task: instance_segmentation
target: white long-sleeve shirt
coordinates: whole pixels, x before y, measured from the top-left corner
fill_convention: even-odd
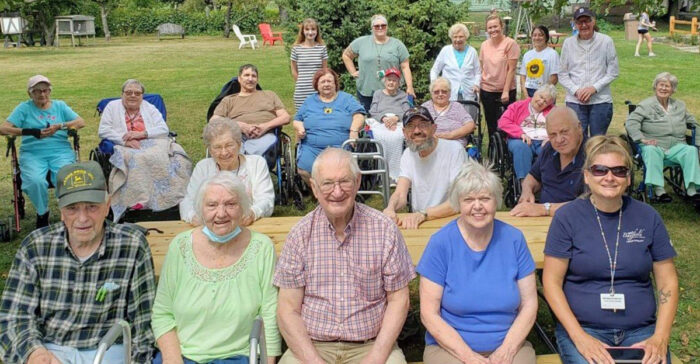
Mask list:
[[[251,209],[255,215],[255,219],[271,216],[274,208],[274,190],[266,162],[263,157],[255,155],[245,155],[245,159],[241,158],[241,166],[239,166],[238,171],[233,173],[240,177],[246,187],[246,191],[251,199]],[[194,208],[194,199],[201,184],[208,178],[218,173],[219,169],[213,158],[207,158],[198,162],[195,167],[190,178],[185,197],[181,202],[179,206],[181,220],[191,223],[196,214]]]
[[[451,44],[442,48],[431,69],[430,76],[431,82],[441,75],[450,81],[451,87],[451,93],[450,100],[454,101],[458,100],[458,94],[461,86],[464,98],[470,100],[474,98],[473,86],[480,87],[481,73],[479,59],[476,50],[472,47],[467,45],[467,52],[461,67],[458,66],[457,59],[454,53],[454,48]]]
[[[613,103],[610,85],[619,75],[618,61],[613,41],[609,36],[595,31],[593,37],[589,40],[580,40],[578,36],[573,36],[566,39],[562,46],[559,71],[558,76],[559,82],[566,90],[566,102],[581,104],[575,94],[578,89],[592,85],[597,91],[590,99],[587,104]]]
[[[124,145],[122,137],[127,131],[125,116],[126,111],[121,99],[117,99],[108,103],[102,114],[98,130],[98,134],[101,139],[107,139],[119,145]],[[155,138],[168,136],[169,131],[168,127],[162,115],[158,109],[147,101],[143,100],[140,107],[140,111],[149,138]]]

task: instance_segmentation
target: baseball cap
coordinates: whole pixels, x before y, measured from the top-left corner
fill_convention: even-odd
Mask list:
[[[397,77],[401,78],[401,73],[397,68],[393,67],[386,69],[384,73],[384,77],[386,77],[390,75],[394,75]]]
[[[63,208],[71,204],[79,202],[86,202],[101,203],[105,202],[107,187],[106,181],[101,166],[95,161],[86,161],[69,164],[63,167],[58,171],[56,192],[58,197],[58,207]]]
[[[596,16],[594,14],[589,8],[585,7],[581,7],[576,10],[573,17],[575,20],[583,16],[587,16],[592,18]]]
[[[402,122],[404,126],[410,122],[414,118],[420,118],[424,120],[429,122],[434,123],[434,121],[428,109],[422,106],[418,106],[407,110],[403,115]]]
[[[28,90],[40,83],[46,83],[51,86],[51,84],[50,80],[46,77],[42,75],[35,75],[30,78],[28,82],[27,87]]]

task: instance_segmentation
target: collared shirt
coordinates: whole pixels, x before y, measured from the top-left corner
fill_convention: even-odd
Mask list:
[[[155,294],[155,278],[151,253],[144,234],[133,226],[117,225],[107,221],[104,226],[104,236],[100,246],[94,254],[82,262],[69,247],[65,225],[60,223],[36,230],[26,237],[17,252],[7,280],[0,307],[0,357],[4,363],[25,363],[30,353],[46,342],[80,349],[94,349],[112,325],[121,319],[128,321],[132,328],[132,360],[136,363],[151,362],[154,339],[150,326],[151,310]]]
[[[585,159],[584,148],[584,142],[582,142],[577,154],[571,162],[562,169],[560,159],[560,154],[548,143],[543,147],[541,152],[532,167],[530,173],[537,181],[541,183],[540,202],[547,202],[554,203],[567,202],[576,199],[583,191],[583,175],[582,170]]]
[[[379,333],[387,302],[386,293],[404,288],[416,275],[403,238],[395,223],[378,211],[356,202],[353,216],[344,230],[345,238],[342,242],[336,239],[334,229],[320,206],[308,214],[293,227],[288,236],[276,268],[273,284],[281,288],[305,288],[301,314],[310,337],[318,341],[358,341],[372,339]]]
[[[593,37],[589,40],[580,40],[578,36],[573,36],[566,39],[562,45],[559,74],[559,81],[567,92],[565,101],[579,104],[581,103],[575,95],[578,89],[592,85],[597,91],[586,104],[612,103],[612,97],[610,85],[619,75],[619,67],[615,48],[612,39],[608,36],[595,31]]]

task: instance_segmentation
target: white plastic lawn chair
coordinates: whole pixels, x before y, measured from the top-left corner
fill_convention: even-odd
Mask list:
[[[234,32],[236,36],[239,40],[240,41],[239,48],[240,49],[245,46],[245,45],[250,44],[251,48],[255,50],[255,46],[257,43],[257,39],[255,35],[251,34],[243,34],[238,26],[234,24],[232,27]]]

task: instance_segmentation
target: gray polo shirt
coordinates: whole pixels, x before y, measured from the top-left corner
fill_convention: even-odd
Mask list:
[[[619,75],[619,67],[616,52],[613,41],[609,36],[594,31],[593,37],[589,40],[580,40],[578,36],[567,38],[563,43],[560,60],[559,81],[566,91],[566,102],[581,103],[575,96],[575,92],[581,88],[589,86],[595,87],[597,91],[590,99],[587,104],[612,103],[612,97],[610,85]]]

